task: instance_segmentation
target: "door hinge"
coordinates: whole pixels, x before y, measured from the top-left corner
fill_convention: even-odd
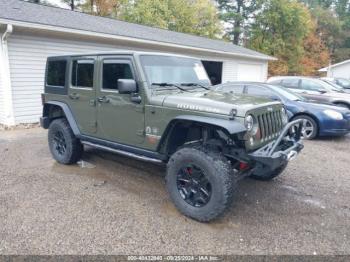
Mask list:
[[[89,105],[92,106],[96,106],[96,100],[95,99],[91,99],[90,101],[89,99]]]
[[[139,130],[135,133],[139,136],[144,136],[145,135],[145,131],[142,129],[143,130]]]

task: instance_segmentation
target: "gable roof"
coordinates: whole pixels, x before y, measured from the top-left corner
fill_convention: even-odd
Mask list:
[[[349,63],[350,63],[350,59],[348,60],[346,60],[336,64],[331,65],[328,67],[323,68],[318,70],[320,72],[327,72],[329,68],[333,68],[339,66]]]
[[[17,0],[0,1],[0,23],[10,23],[14,25],[24,22],[34,26],[36,25],[49,26],[57,28],[71,29],[76,31],[98,33],[106,35],[125,37],[134,39],[151,41],[160,44],[169,44],[185,46],[185,47],[203,49],[214,52],[222,52],[243,57],[247,57],[265,60],[274,60],[275,58],[261,53],[226,42],[219,40],[213,40],[208,38],[182,33],[167,30],[153,27],[130,23],[110,18],[101,17],[70,10],[31,3]]]

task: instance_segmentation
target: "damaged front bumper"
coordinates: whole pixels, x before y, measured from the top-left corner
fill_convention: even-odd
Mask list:
[[[301,138],[301,133],[303,124],[303,120],[296,120],[287,124],[282,131],[278,138],[274,141],[257,150],[252,153],[248,154],[249,158],[260,164],[261,168],[272,170],[276,169],[283,165],[287,164],[288,161],[296,157],[298,153],[304,148]]]

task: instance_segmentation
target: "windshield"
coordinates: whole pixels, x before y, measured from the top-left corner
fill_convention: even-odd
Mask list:
[[[341,78],[337,79],[338,84],[345,88],[348,88],[346,89],[350,88],[350,80],[345,79]]]
[[[322,85],[322,88],[323,86],[326,90],[330,91],[334,91],[341,92],[343,91],[341,87],[334,85],[331,84],[327,82],[321,80],[315,79],[314,80],[318,82]]]
[[[141,55],[140,58],[143,69],[146,75],[148,81],[150,85],[157,83],[170,84],[195,84],[210,85],[210,82],[206,72],[200,60],[190,58],[170,56],[150,55]]]
[[[288,89],[278,85],[269,85],[270,87],[284,98],[289,100],[298,101],[305,101],[305,98],[289,90]]]

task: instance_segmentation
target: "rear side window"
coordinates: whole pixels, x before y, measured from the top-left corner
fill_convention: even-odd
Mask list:
[[[299,79],[294,78],[292,79],[283,79],[281,83],[284,86],[288,88],[299,88]]]
[[[55,60],[51,61],[48,61],[47,74],[47,85],[52,86],[64,87],[65,85],[66,66],[67,64],[66,60]]]
[[[72,85],[76,87],[80,87],[91,88],[93,87],[94,65],[94,60],[90,59],[91,60],[84,59],[86,60],[77,60],[73,61],[72,70]]]
[[[133,76],[130,64],[128,63],[118,63],[110,61],[104,61],[103,66],[103,89],[116,90],[118,89],[118,79],[134,79]]]

